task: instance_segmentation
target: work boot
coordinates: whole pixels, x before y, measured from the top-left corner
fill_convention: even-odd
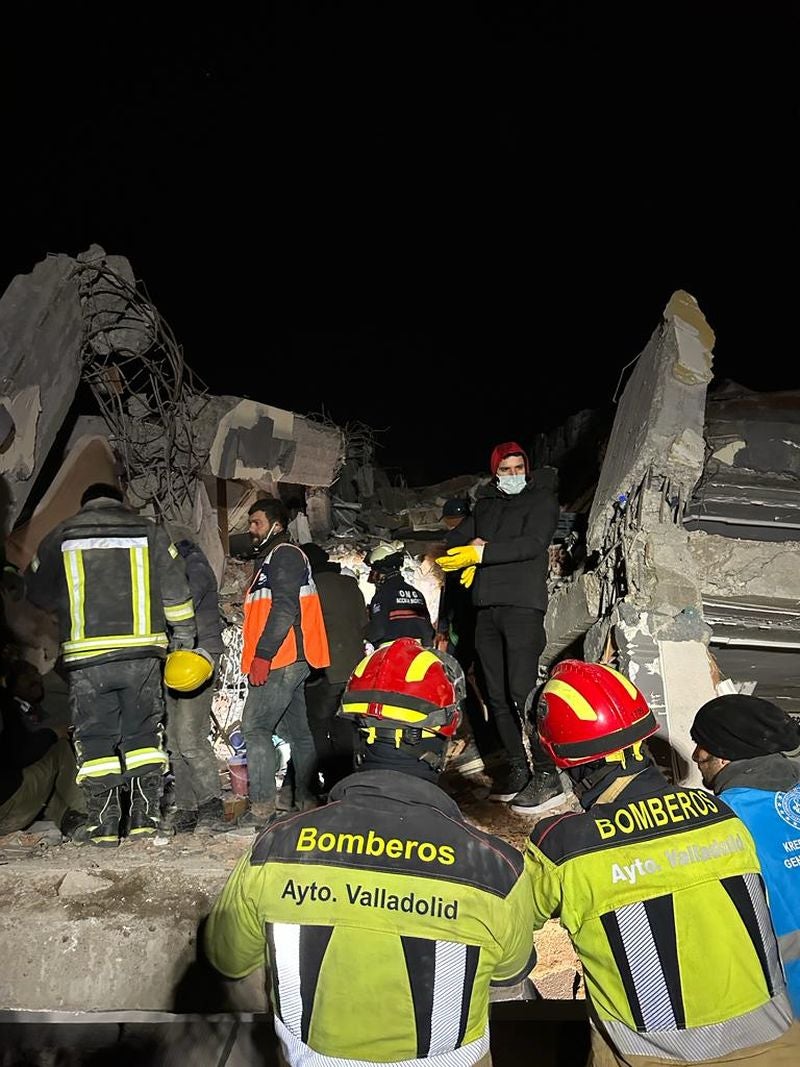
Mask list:
[[[509,805],[510,810],[523,815],[534,815],[551,810],[564,804],[567,800],[567,795],[563,788],[560,776],[555,769],[535,769],[528,785],[512,799]]]
[[[61,820],[59,828],[62,835],[65,839],[72,840],[75,833],[87,823],[88,818],[86,813],[78,811],[69,807],[65,812]]]
[[[85,822],[73,830],[71,838],[72,842],[79,845],[89,843],[98,847],[116,847],[119,843],[119,828],[121,813],[118,787],[93,793],[85,787],[87,794],[87,813]]]
[[[228,830],[234,836],[250,836],[258,833],[275,817],[277,809],[276,800],[271,801],[251,803],[250,809],[238,818],[238,822]]]
[[[130,782],[130,808],[128,824],[128,837],[135,837],[155,835],[159,831],[160,821],[160,803],[163,784],[163,775],[159,772],[152,772],[142,776],[132,778]]]
[[[492,801],[509,801],[515,798],[527,785],[531,776],[526,763],[522,760],[510,760],[507,768],[495,777],[488,799]]]
[[[166,833],[181,834],[186,834],[193,833],[197,827],[198,819],[198,813],[197,809],[175,809],[162,820],[163,827]]]
[[[213,797],[199,804],[196,833],[227,833],[233,828],[233,824],[224,820],[224,809],[222,799],[218,797]]]

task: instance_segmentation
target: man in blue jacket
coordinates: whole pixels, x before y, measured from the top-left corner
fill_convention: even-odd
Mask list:
[[[800,1018],[800,761],[786,757],[800,748],[800,727],[790,715],[769,701],[753,696],[735,694],[718,697],[705,704],[697,713],[690,733],[697,746],[692,756],[702,773],[704,782],[732,808],[748,828],[755,842],[762,870],[794,1015]]]
[[[522,718],[527,696],[537,684],[539,659],[546,643],[544,621],[548,598],[547,585],[549,547],[557,526],[560,506],[554,489],[531,473],[527,454],[518,443],[511,441],[496,445],[489,460],[493,479],[477,498],[472,513],[447,535],[448,554],[436,560],[445,572],[460,570],[462,584],[471,588],[476,614],[475,642],[483,673],[487,705],[508,760],[504,773],[495,781],[489,799],[511,802],[512,811],[534,815],[559,805],[566,799],[558,773],[533,736],[531,743],[534,767],[529,768],[522,736]]]

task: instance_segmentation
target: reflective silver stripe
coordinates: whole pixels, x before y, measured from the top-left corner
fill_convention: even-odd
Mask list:
[[[435,949],[434,982],[431,1016],[431,1037],[429,1051],[429,1056],[451,1051],[457,1046],[463,995],[467,954],[467,945],[445,941],[437,941]]]
[[[743,878],[754,909],[764,949],[771,981],[776,992],[782,988],[784,983],[784,977],[778,954],[778,949],[763,887],[759,875],[755,873],[746,873]]]
[[[83,638],[85,631],[84,602],[84,571],[81,550],[72,550],[63,554],[63,561],[67,583],[70,608],[70,614],[71,626],[70,635],[73,641],[78,641]]]
[[[276,968],[280,1016],[291,1033],[300,1035],[302,1020],[302,1001],[300,985],[300,969],[299,952],[300,928],[299,924],[274,923],[273,928],[273,936],[276,958],[274,962]]]
[[[75,538],[68,539],[62,542],[61,547],[62,553],[78,550],[99,549],[126,549],[146,547],[148,542],[146,537],[108,536],[110,537],[97,537]]]
[[[375,1061],[328,1056],[312,1049],[293,1034],[276,1014],[274,1018],[275,1032],[281,1044],[284,1056],[290,1067],[374,1067]],[[471,1067],[490,1052],[488,1025],[487,1029],[481,1038],[457,1049],[437,1055],[400,1061],[391,1061],[391,1067]],[[351,1020],[345,1020],[343,1026],[358,1025]]]
[[[145,547],[134,547],[130,549],[130,558],[132,589],[133,627],[133,633],[137,635],[146,634],[150,629],[149,606],[149,572],[147,548],[145,539]]]
[[[151,645],[167,647],[168,639],[163,632],[149,634],[147,633],[136,635],[107,635],[63,642],[62,649],[64,653],[84,651],[100,651],[133,646],[147,647]]]
[[[167,765],[168,761],[166,754],[156,749],[150,749],[132,753],[125,753],[125,764],[127,770],[132,770],[145,765],[159,764],[165,766]]]
[[[792,962],[800,957],[800,931],[794,931],[778,937],[778,945],[781,958],[786,962]]]
[[[638,998],[644,1024],[647,1030],[675,1029],[676,1022],[669,995],[668,988],[648,917],[643,902],[636,902],[620,908],[615,911],[628,963]]]
[[[638,1033],[625,1024],[615,1020],[602,1020],[602,1025],[621,1053],[628,1055],[638,1055],[692,1063],[723,1057],[737,1051],[775,1040],[784,1034],[792,1022],[791,1008],[786,993],[782,992],[767,1003],[747,1013],[719,1023],[677,1030],[660,1030],[647,1033]]]
[[[168,622],[173,623],[184,621],[195,617],[194,600],[190,599],[181,603],[164,607],[164,614]]]
[[[272,596],[271,588],[262,588],[261,589],[248,593],[245,598],[248,603],[253,601],[267,598],[271,600]]]

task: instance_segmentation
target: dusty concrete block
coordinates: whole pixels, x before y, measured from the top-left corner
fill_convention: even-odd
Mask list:
[[[60,898],[79,897],[99,892],[112,886],[113,882],[109,879],[105,879],[92,872],[74,870],[67,873],[56,889],[57,894]]]

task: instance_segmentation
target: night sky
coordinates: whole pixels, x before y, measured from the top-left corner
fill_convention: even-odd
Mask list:
[[[531,438],[579,409],[609,404],[624,366],[643,348],[673,290],[684,287],[697,298],[717,336],[715,373],[757,389],[799,388],[795,331],[798,185],[797,5],[773,2],[739,6],[724,2],[607,4],[533,3],[315,3],[289,0],[281,5],[199,7],[70,5],[57,16],[44,10],[4,35],[6,94],[3,143],[5,188],[0,288],[49,252],[78,253],[94,241],[127,258],[184,346],[186,359],[213,391],[247,396],[304,414],[324,411],[337,422],[360,421],[382,430],[379,460],[417,485],[485,468],[497,440]]]

